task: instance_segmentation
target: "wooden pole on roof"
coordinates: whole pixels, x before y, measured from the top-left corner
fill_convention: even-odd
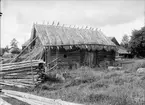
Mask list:
[[[54,24],[54,20],[52,24],[53,26]]]
[[[58,27],[60,23],[58,21],[57,25]]]

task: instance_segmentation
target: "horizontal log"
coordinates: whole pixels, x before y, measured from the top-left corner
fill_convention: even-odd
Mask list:
[[[3,70],[7,69],[5,70],[14,69],[22,68],[29,67],[38,67],[38,65],[36,64],[31,64],[33,65],[29,64],[25,64],[21,65],[9,66],[2,67],[2,71]]]
[[[21,77],[25,76],[23,77],[32,76],[32,72],[30,73],[22,73],[10,74],[6,75],[9,76],[23,76]],[[33,73],[34,76],[39,74],[34,72]]]
[[[9,83],[3,82],[0,81],[0,84],[10,86],[15,86],[21,88],[26,88],[26,86],[18,84]]]
[[[34,84],[30,84],[22,83],[17,81],[13,81],[3,80],[4,81],[0,81],[1,84],[4,83],[15,85],[21,85],[31,87],[32,86],[36,86]]]
[[[8,74],[17,73],[22,73],[27,72],[32,70],[18,70],[16,71],[11,71],[3,73],[1,71],[0,76],[3,76]]]
[[[40,60],[32,60],[32,62],[29,60],[30,61],[25,61],[12,63],[8,63],[2,64],[2,66],[15,65],[17,65],[26,63],[46,63],[44,61]]]
[[[28,79],[32,79],[33,76],[29,77],[24,77],[12,76],[5,76],[2,78],[6,80],[7,79],[13,79],[11,80],[16,79],[25,79],[23,80]],[[35,76],[34,78],[36,78]]]
[[[27,70],[31,70],[31,69],[36,72],[39,70],[34,67],[30,68],[32,67],[25,67],[23,68],[18,68],[12,69],[14,68],[8,69],[7,69],[0,71],[0,73],[3,72],[7,72],[16,71],[23,70],[23,71]]]
[[[9,83],[0,82],[1,85],[12,86],[13,86],[21,88],[25,88],[27,86],[13,84]]]

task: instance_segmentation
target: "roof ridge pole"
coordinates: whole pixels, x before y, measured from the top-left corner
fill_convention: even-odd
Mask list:
[[[58,27],[60,23],[58,21],[57,25]]]
[[[54,21],[53,20],[52,25],[54,25]]]

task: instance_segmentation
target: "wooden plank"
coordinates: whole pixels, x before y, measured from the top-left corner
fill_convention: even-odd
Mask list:
[[[68,102],[63,101],[59,99],[60,100],[51,99],[47,98],[34,95],[26,93],[15,91],[10,90],[6,90],[2,89],[2,93],[3,92],[6,94],[13,95],[19,97],[25,98],[36,101],[36,100],[42,102],[47,103],[47,105],[82,105],[80,104],[79,104]]]
[[[0,105],[12,105],[1,98],[0,99]]]
[[[58,60],[60,58],[57,58],[53,60],[46,65],[48,65]]]
[[[13,95],[5,93],[5,95],[10,97],[15,98],[19,100],[27,103],[31,105],[46,105],[41,103],[40,102],[28,99],[20,97]]]
[[[56,63],[53,67],[48,70],[48,72],[52,70],[59,65],[57,64]]]

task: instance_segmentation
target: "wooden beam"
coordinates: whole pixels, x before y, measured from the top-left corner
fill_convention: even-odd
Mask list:
[[[38,101],[39,102],[44,103],[44,105],[45,105],[46,102],[47,104],[48,105],[81,105],[83,104],[78,104],[69,102],[63,101],[59,99],[51,99],[47,98],[34,95],[22,92],[14,91],[10,90],[6,90],[2,89],[2,92],[4,92],[4,94],[7,94],[15,96],[20,97],[27,99],[32,100],[32,103],[34,100],[34,102]]]
[[[45,105],[47,104],[38,103],[40,102],[36,101],[24,98],[16,96],[17,95],[13,95],[5,93],[5,95],[19,100],[27,103],[31,105]]]
[[[2,68],[4,66],[13,65],[17,65],[26,63],[30,63],[29,59],[28,61],[17,62],[13,63],[8,63],[2,64]],[[44,61],[40,60],[32,60],[33,63],[44,63]]]
[[[0,99],[0,105],[13,105],[5,101],[1,98]]]

